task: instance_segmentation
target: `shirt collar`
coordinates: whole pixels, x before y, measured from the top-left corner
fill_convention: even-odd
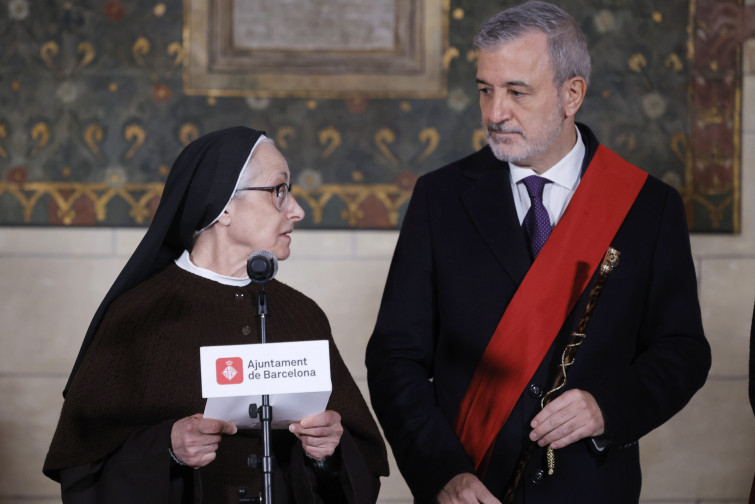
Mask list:
[[[209,280],[211,280],[226,285],[240,287],[248,286],[252,281],[248,278],[240,278],[222,275],[208,269],[197,266],[191,261],[189,252],[185,250],[184,251],[181,256],[175,260],[176,265],[186,271]]]
[[[581,173],[581,166],[585,155],[586,149],[579,129],[575,127],[577,134],[577,140],[571,151],[552,167],[543,174],[551,182],[569,189],[573,188],[580,177]],[[509,163],[512,180],[514,184],[518,183],[524,178],[531,175],[536,174],[532,169],[520,167],[512,163]]]

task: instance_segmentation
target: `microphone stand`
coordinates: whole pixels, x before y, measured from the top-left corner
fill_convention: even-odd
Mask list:
[[[249,414],[251,418],[260,417],[263,436],[263,447],[262,468],[264,480],[262,492],[260,494],[259,501],[263,504],[273,504],[272,493],[272,474],[271,437],[272,409],[269,403],[269,394],[262,394],[262,407],[256,408],[256,404],[249,405]],[[261,342],[266,344],[266,317],[268,313],[268,309],[267,296],[263,285],[259,285],[257,307],[256,313],[260,320],[260,326]],[[256,456],[250,456],[249,466],[256,467]]]
[[[271,453],[271,433],[273,412],[269,402],[269,395],[262,394],[262,406],[258,408],[255,403],[249,405],[249,416],[256,419],[259,415],[263,438],[263,447],[262,468],[264,481],[262,490],[258,497],[250,499],[246,497],[245,492],[239,492],[239,504],[253,501],[262,504],[273,504],[273,496],[272,479],[273,465]],[[247,261],[247,272],[252,283],[257,284],[259,288],[258,293],[256,314],[260,320],[260,327],[261,343],[266,343],[266,317],[268,313],[268,304],[264,284],[275,276],[278,268],[277,259],[273,253],[265,250],[253,252]],[[258,468],[258,458],[256,454],[251,454],[248,459],[248,466],[253,469]]]

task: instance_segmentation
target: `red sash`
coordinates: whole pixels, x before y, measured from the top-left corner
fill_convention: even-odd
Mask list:
[[[534,262],[504,313],[476,369],[459,409],[454,428],[480,475],[484,475],[490,452],[497,436],[520,396],[536,371],[566,319],[584,290],[646,180],[647,174],[622,159],[606,147],[599,146],[567,209]]]

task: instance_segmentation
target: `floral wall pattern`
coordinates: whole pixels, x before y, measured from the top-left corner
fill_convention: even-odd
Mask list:
[[[305,89],[291,97],[244,96],[190,95],[183,92],[184,39],[184,4],[178,0],[66,0],[62,1],[0,0],[0,225],[91,226],[148,226],[171,164],[184,145],[204,133],[239,123],[267,131],[290,162],[297,196],[307,213],[301,228],[397,228],[417,177],[484,146],[475,83],[476,58],[470,41],[483,19],[516,2],[500,0],[442,0],[447,32],[442,62],[447,73],[446,94],[443,98],[307,98]],[[740,0],[564,0],[555,2],[574,14],[588,38],[594,63],[591,84],[579,120],[591,126],[601,141],[630,161],[676,187],[684,197],[692,230],[704,232],[735,232],[739,231],[741,70],[740,54],[745,8]]]

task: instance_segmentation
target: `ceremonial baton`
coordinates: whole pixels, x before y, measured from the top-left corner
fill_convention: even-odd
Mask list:
[[[545,408],[547,404],[559,394],[566,384],[567,370],[574,362],[574,357],[578,348],[586,337],[586,329],[591,318],[592,312],[599,299],[608,276],[619,263],[620,252],[613,248],[609,247],[600,265],[597,278],[589,294],[587,302],[575,329],[572,333],[570,341],[563,351],[558,373],[551,387],[541,400],[541,409]],[[532,453],[537,444],[531,440],[521,454],[514,471],[511,482],[503,498],[503,504],[513,504],[515,494]],[[555,470],[555,452],[549,445],[546,454],[548,469],[548,474],[552,475]]]

